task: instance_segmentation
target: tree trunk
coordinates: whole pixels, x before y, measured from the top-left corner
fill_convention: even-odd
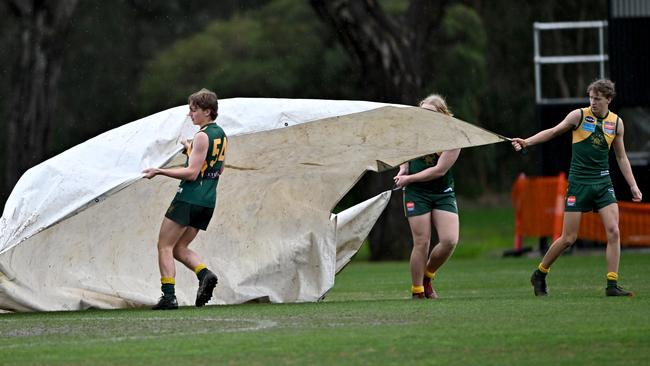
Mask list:
[[[46,158],[49,136],[53,129],[52,122],[58,96],[58,87],[63,59],[64,41],[77,0],[41,1],[30,1],[14,0],[8,2],[9,7],[19,23],[19,37],[22,51],[17,57],[12,74],[11,82],[13,93],[10,100],[5,143],[6,151],[5,182],[5,191],[9,192],[23,173],[28,169]]]
[[[444,4],[440,2],[417,0],[412,1],[408,9],[398,18],[392,18],[385,14],[376,0],[310,0],[312,6],[321,19],[335,29],[341,43],[358,65],[366,84],[367,99],[390,102],[413,104],[421,97],[426,53],[424,45],[429,39],[434,28],[439,22]]]
[[[336,31],[340,42],[357,64],[365,82],[366,98],[370,100],[396,103],[413,104],[423,97],[423,75],[432,75],[431,71],[427,64],[427,42],[431,42],[431,36],[441,20],[446,1],[412,0],[405,12],[398,17],[391,17],[385,14],[377,0],[310,0],[311,5],[322,20]],[[373,228],[369,236],[372,260],[408,258],[412,241],[409,227],[403,211],[401,191],[394,191],[388,206]],[[396,173],[395,169],[376,174],[367,174],[357,185],[356,189],[363,192],[362,196],[369,196],[393,188],[393,177]]]

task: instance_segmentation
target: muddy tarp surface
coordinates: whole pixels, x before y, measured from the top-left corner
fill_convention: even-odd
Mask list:
[[[218,186],[217,208],[207,232],[200,232],[191,246],[220,279],[210,304],[235,304],[249,301],[292,302],[317,301],[333,287],[336,275],[357,251],[391,197],[391,186],[379,195],[336,214],[331,213],[337,203],[367,171],[380,171],[429,153],[502,141],[497,135],[461,121],[420,108],[356,101],[346,101],[237,98],[221,100],[218,121],[229,137],[225,171]],[[156,243],[160,223],[179,182],[169,178],[142,179],[142,169],[153,166],[172,166],[184,163],[179,139],[192,136],[196,129],[186,117],[187,106],[166,110],[104,133],[26,171],[10,195],[0,221],[0,309],[15,311],[40,311],[151,306],[160,295]],[[180,305],[193,305],[197,286],[195,274],[177,262],[176,292]]]

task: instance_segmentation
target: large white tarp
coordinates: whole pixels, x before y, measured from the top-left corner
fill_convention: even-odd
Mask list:
[[[455,119],[418,108],[357,101],[305,100],[250,98],[221,99],[218,121],[230,138],[225,171],[219,182],[217,207],[208,231],[199,233],[192,246],[220,279],[211,304],[232,304],[255,300],[278,302],[316,301],[332,288],[335,275],[356,252],[390,198],[390,190],[339,213],[331,214],[333,207],[367,170],[377,171],[435,151],[486,144],[501,141],[497,135]],[[196,129],[186,117],[187,106],[166,110],[106,132],[30,169],[23,175],[8,198],[0,223],[0,309],[17,311],[136,307],[154,304],[160,294],[156,244],[159,225],[179,182],[162,176],[146,181],[140,172],[146,167],[182,164],[179,139],[191,137]],[[180,305],[193,304],[197,283],[194,273],[177,264],[177,295]]]

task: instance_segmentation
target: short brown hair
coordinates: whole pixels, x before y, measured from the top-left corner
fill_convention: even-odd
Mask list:
[[[599,79],[594,81],[589,85],[587,89],[588,95],[592,90],[600,93],[606,98],[612,99],[616,96],[615,86],[614,82],[608,79]]]
[[[188,104],[196,106],[204,110],[210,110],[210,115],[212,120],[216,119],[218,112],[218,100],[217,95],[213,92],[203,87],[201,90],[192,94],[188,97]]]

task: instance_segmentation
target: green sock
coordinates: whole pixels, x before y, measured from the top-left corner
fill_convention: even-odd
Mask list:
[[[175,289],[174,284],[162,284],[161,287],[162,293],[163,291],[164,296],[175,296]]]
[[[616,280],[612,280],[608,279],[607,282],[607,287],[615,287],[617,286],[617,282]]]

